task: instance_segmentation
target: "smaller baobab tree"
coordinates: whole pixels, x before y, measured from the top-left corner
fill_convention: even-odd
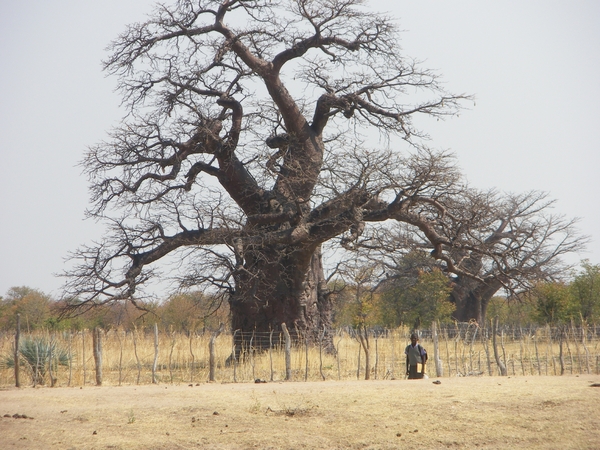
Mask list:
[[[518,298],[520,293],[527,292],[540,281],[565,281],[571,274],[574,264],[567,263],[566,256],[583,250],[588,241],[587,237],[580,234],[576,227],[577,219],[568,219],[563,216],[552,212],[554,201],[548,199],[548,194],[541,192],[534,191],[522,194],[507,194],[502,196],[495,193],[490,194],[488,218],[483,221],[484,226],[477,230],[477,246],[483,251],[463,253],[459,252],[454,258],[461,258],[461,266],[465,273],[457,273],[454,279],[451,299],[457,308],[455,316],[460,321],[476,320],[479,324],[484,322],[489,301],[499,290],[504,289],[510,297]]]
[[[529,291],[539,282],[565,280],[571,273],[572,265],[566,262],[564,256],[584,249],[589,238],[580,234],[576,227],[577,220],[551,213],[555,201],[548,200],[546,193],[534,191],[523,194],[500,194],[495,191],[484,192],[465,187],[456,195],[443,195],[426,204],[427,209],[419,212],[420,219],[399,225],[395,233],[387,233],[382,237],[388,255],[378,254],[384,259],[394,277],[400,278],[409,271],[424,268],[441,267],[447,274],[452,285],[449,299],[455,306],[454,319],[466,322],[473,320],[480,324],[484,323],[488,304],[492,297],[503,288],[511,298],[518,299],[521,293]],[[433,258],[416,258],[418,265],[407,264],[407,249]],[[365,244],[374,246],[365,239]],[[413,253],[411,259],[416,260]]]

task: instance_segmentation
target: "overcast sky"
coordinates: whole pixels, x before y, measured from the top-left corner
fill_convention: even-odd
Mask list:
[[[472,186],[515,192],[544,190],[557,200],[555,211],[581,220],[579,228],[593,239],[588,252],[577,256],[600,264],[600,152],[600,2],[593,0],[510,0],[496,1],[466,0],[395,0],[383,3],[398,20],[406,54],[425,61],[425,66],[440,71],[450,92],[474,94],[477,101],[458,118],[425,124],[432,138],[430,146],[452,150]],[[101,62],[107,55],[104,49],[130,22],[143,20],[153,2],[141,0],[102,0],[94,2],[78,0],[1,0],[0,5],[0,147],[2,174],[0,181],[0,296],[13,286],[28,286],[58,297],[62,280],[52,275],[62,271],[67,253],[100,237],[101,227],[83,219],[88,200],[87,181],[78,165],[87,146],[98,143],[120,119],[119,98],[113,91],[115,80],[103,76]]]

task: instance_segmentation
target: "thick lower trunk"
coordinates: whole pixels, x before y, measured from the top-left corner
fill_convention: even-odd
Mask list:
[[[494,295],[503,285],[497,280],[490,280],[486,283],[471,279],[459,278],[455,282],[450,297],[451,302],[455,304],[456,308],[452,318],[460,322],[467,322],[474,321],[483,326],[486,316],[488,303]]]
[[[283,338],[281,324],[285,323],[293,339],[307,339],[314,344],[320,342],[326,351],[334,351],[331,323],[332,306],[323,271],[320,247],[303,264],[304,258],[290,256],[284,261],[278,260],[274,263],[264,263],[268,258],[260,260],[253,268],[253,277],[240,277],[235,294],[231,295],[230,306],[236,358],[251,349],[256,350],[268,349],[270,345],[278,345]]]

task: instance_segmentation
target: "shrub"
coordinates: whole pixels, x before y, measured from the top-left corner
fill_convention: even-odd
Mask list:
[[[59,365],[68,366],[70,361],[70,356],[67,350],[57,345],[57,343],[45,337],[26,337],[20,341],[19,350],[20,356],[20,364],[30,372],[34,384],[44,384],[44,380],[51,363],[55,369]],[[15,367],[14,354],[5,358],[5,364],[9,367]]]

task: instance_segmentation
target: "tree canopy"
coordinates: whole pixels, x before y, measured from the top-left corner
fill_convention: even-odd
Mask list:
[[[456,308],[454,319],[461,321],[475,320],[484,324],[488,302],[501,289],[510,297],[516,297],[531,290],[541,282],[565,282],[570,278],[574,264],[566,261],[563,256],[582,250],[589,239],[578,232],[575,219],[568,219],[552,210],[554,203],[546,193],[534,191],[522,194],[502,194],[495,191],[481,191],[471,188],[464,188],[458,195],[454,195],[441,202],[446,210],[435,221],[435,228],[442,237],[437,248],[419,228],[403,225],[396,233],[375,237],[385,241],[387,245],[373,245],[372,238],[364,243],[370,248],[376,248],[375,257],[380,260],[385,260],[393,278],[402,285],[402,278],[415,278],[415,272],[424,268],[442,267],[448,272],[452,288],[450,299]],[[438,261],[423,256],[429,248]]]
[[[491,194],[468,189],[449,154],[428,149],[421,139],[427,134],[415,126],[414,116],[452,117],[469,95],[447,93],[436,74],[402,53],[398,31],[392,20],[376,12],[363,0],[180,0],[170,5],[158,5],[146,21],[133,24],[112,43],[104,68],[116,78],[127,114],[108,140],[90,148],[82,162],[90,181],[92,205],[87,214],[110,225],[104,241],[81,248],[73,254],[74,267],[67,274],[66,295],[77,309],[124,300],[134,302],[145,295],[144,287],[159,276],[158,263],[169,259],[176,288],[213,290],[229,300],[233,328],[243,331],[278,329],[282,323],[299,330],[323,330],[331,326],[331,299],[323,269],[322,252],[358,251],[389,231],[389,222],[401,224],[410,243],[420,242],[447,271],[488,284],[485,274],[470,268],[482,252],[499,268],[501,260],[517,258],[518,247],[527,244],[526,234],[541,228],[517,231],[509,209],[519,208],[519,198],[497,199]],[[377,240],[380,252],[391,244]]]

